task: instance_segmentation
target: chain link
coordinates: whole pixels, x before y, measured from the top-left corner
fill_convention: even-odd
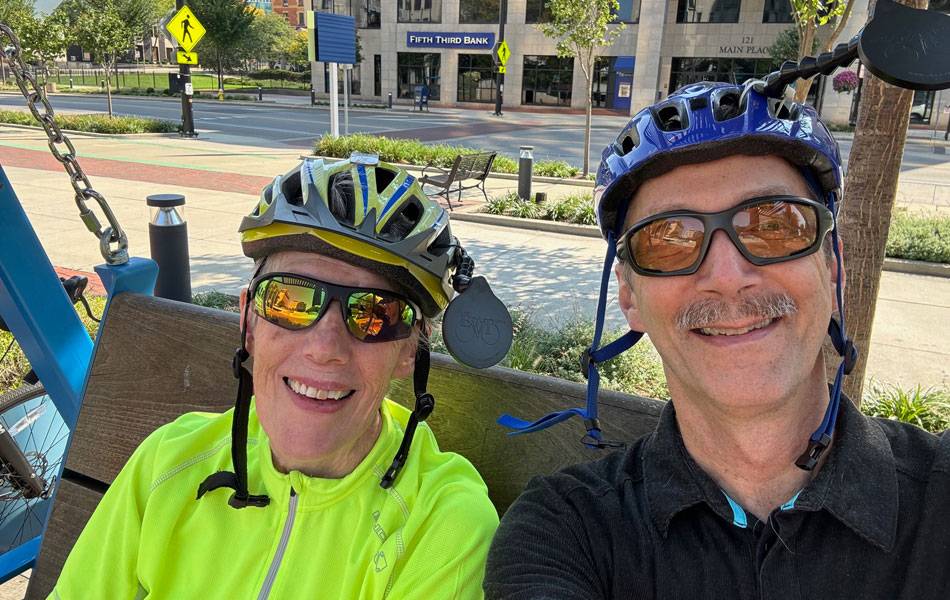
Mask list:
[[[75,193],[75,199],[81,219],[88,230],[94,234],[99,241],[102,256],[108,264],[116,265],[128,263],[128,240],[114,213],[104,197],[92,188],[91,183],[79,164],[75,147],[56,122],[53,109],[34,75],[27,67],[22,58],[22,47],[16,34],[4,23],[0,23],[0,50],[9,66],[33,116],[45,131],[48,137],[48,146],[54,158],[63,165]],[[106,218],[109,226],[103,227],[99,219],[86,202],[93,199]]]

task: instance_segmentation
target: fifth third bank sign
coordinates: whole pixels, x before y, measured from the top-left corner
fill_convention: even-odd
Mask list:
[[[479,49],[490,50],[495,46],[495,34],[491,32],[484,33],[476,32],[415,32],[409,31],[407,35],[407,47],[440,48]]]

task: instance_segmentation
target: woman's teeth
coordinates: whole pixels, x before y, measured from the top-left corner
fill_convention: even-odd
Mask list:
[[[743,328],[727,328],[707,327],[699,328],[700,333],[709,336],[719,335],[730,336],[742,335],[757,329],[767,326],[774,321],[771,319],[767,319]]]
[[[350,394],[353,390],[334,390],[318,389],[296,381],[287,377],[287,382],[293,391],[299,394],[313,399],[322,400],[328,399],[337,400]]]

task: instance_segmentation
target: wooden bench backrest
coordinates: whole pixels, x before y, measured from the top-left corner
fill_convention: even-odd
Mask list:
[[[37,565],[33,571],[27,598],[45,598],[52,589],[65,558],[102,495],[139,443],[156,428],[189,411],[225,411],[233,405],[237,384],[231,373],[231,358],[239,342],[238,315],[150,297],[126,294],[114,298],[105,323],[66,464],[67,472],[59,487]],[[462,453],[479,469],[500,512],[506,509],[533,475],[553,472],[563,466],[600,457],[602,452],[587,449],[578,442],[583,433],[580,422],[525,436],[509,436],[494,421],[504,411],[525,417],[537,417],[557,409],[584,404],[584,386],[498,367],[478,372],[458,365],[444,355],[434,355],[429,387],[438,404],[429,421],[443,449]],[[605,391],[601,395],[601,416],[607,438],[632,441],[654,427],[661,406],[660,402]],[[398,381],[392,387],[390,397],[411,407],[411,381]]]

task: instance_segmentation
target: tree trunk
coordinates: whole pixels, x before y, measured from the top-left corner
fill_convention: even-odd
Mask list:
[[[586,98],[586,109],[585,130],[584,143],[583,162],[582,175],[585,179],[590,171],[589,167],[591,134],[592,116],[592,78],[593,67],[587,71],[586,86],[587,91]]]
[[[805,57],[810,55],[813,47],[816,33],[816,24],[810,23],[805,27],[805,31],[800,41],[799,52],[799,62]],[[796,81],[795,96],[795,103],[804,104],[812,83],[812,79],[799,79]]]
[[[108,116],[113,119],[113,108],[111,94],[111,67],[107,65],[103,65],[105,70],[105,78],[107,98]]]
[[[861,402],[872,329],[886,244],[906,137],[913,91],[901,89],[887,84],[865,71],[860,108],[845,181],[845,193],[838,220],[843,240],[847,279],[844,297],[847,332],[859,350],[860,356],[854,369],[843,385],[845,392],[856,404]],[[900,0],[902,4],[925,9],[928,0]]]

